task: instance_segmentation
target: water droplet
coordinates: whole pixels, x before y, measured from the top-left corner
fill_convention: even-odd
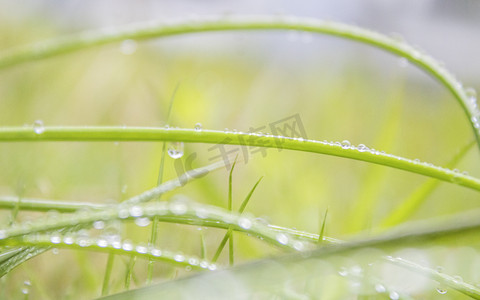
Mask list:
[[[52,252],[54,255],[58,255],[59,253],[59,249],[57,248],[52,248]]]
[[[404,38],[400,33],[396,32],[391,32],[389,36],[397,42],[401,43],[405,42],[405,39]]]
[[[447,292],[447,290],[439,287],[437,287],[436,290],[439,294],[446,294]]]
[[[122,54],[126,55],[130,55],[136,52],[137,48],[137,44],[135,40],[127,39],[122,42],[119,49]]]
[[[390,291],[389,298],[392,300],[397,300],[401,297],[400,296],[397,292],[393,291],[391,293]]]
[[[289,239],[287,235],[283,233],[279,233],[278,235],[277,233],[276,239],[280,244],[284,245],[288,244]]]
[[[143,215],[143,211],[142,207],[138,206],[132,206],[129,210],[129,214],[133,217],[141,217]]]
[[[196,208],[195,211],[196,216],[202,219],[208,218],[209,215],[207,210],[203,208]]]
[[[168,146],[168,148],[167,152],[169,156],[175,159],[181,158],[183,156],[184,152],[184,143],[182,142],[170,142]]]
[[[381,293],[382,293],[386,292],[386,288],[381,284],[376,284],[375,287],[376,292]]]
[[[295,241],[293,244],[294,249],[298,251],[303,251],[305,247],[304,243],[300,241]]]
[[[456,283],[461,283],[463,282],[463,278],[461,276],[457,275],[455,276],[453,276],[453,278]]]
[[[208,267],[209,270],[211,271],[215,271],[217,268],[218,267],[214,264],[210,264]]]
[[[363,144],[359,144],[357,147],[358,151],[363,152],[368,151],[369,149],[368,147]]]
[[[107,240],[103,239],[99,239],[98,241],[97,239],[97,244],[98,246],[103,248],[108,246],[108,244]]]
[[[26,295],[29,294],[29,289],[27,287],[23,287],[21,290],[22,294]]]
[[[31,284],[30,280],[25,280],[24,283],[25,286],[31,286]]]
[[[360,266],[356,265],[351,268],[351,274],[355,276],[360,276],[362,274],[363,270]]]
[[[192,267],[188,265],[185,267],[185,269],[188,273],[189,272],[192,270]]]
[[[195,131],[200,132],[202,129],[202,124],[200,123],[196,123],[194,129]]]
[[[179,199],[181,200],[176,200],[170,203],[169,206],[170,211],[176,215],[181,215],[185,214],[188,211],[188,207],[184,200]]]
[[[194,265],[195,266],[199,264],[199,260],[196,258],[189,258],[188,262],[190,265]]]
[[[339,271],[338,272],[339,275],[343,277],[347,276],[348,275],[348,271],[345,267],[341,267]]]
[[[474,117],[471,118],[471,120],[475,128],[479,129],[480,127],[480,122],[479,118],[474,116]]]
[[[77,244],[81,247],[86,247],[90,245],[90,241],[88,239],[84,238],[79,238],[77,242]]]
[[[113,241],[112,243],[112,247],[116,249],[121,249],[122,245],[120,241]]]
[[[244,229],[250,229],[252,225],[252,221],[250,219],[243,217],[241,217],[238,221],[238,225]]]
[[[51,243],[55,244],[59,244],[61,241],[61,237],[59,235],[55,235],[50,238]]]
[[[45,130],[44,124],[43,121],[39,120],[36,120],[33,124],[33,128],[35,133],[38,134],[42,134]]]
[[[203,268],[208,268],[209,264],[207,261],[201,261],[200,263],[200,267]]]
[[[133,245],[131,241],[127,240],[122,243],[122,249],[126,251],[132,251],[133,249]]]
[[[162,251],[159,249],[152,249],[151,252],[152,255],[156,257],[160,257],[162,255]]]
[[[465,92],[468,98],[471,102],[476,102],[477,94],[476,90],[473,88],[467,88],[466,87]]]
[[[135,219],[135,223],[137,226],[144,227],[149,225],[150,223],[150,219],[145,217],[141,218],[139,218]]]
[[[96,221],[93,223],[93,227],[98,230],[104,229],[105,227],[105,222],[103,221]]]
[[[349,149],[351,147],[351,143],[347,140],[343,140],[341,143],[341,147],[344,149]]]
[[[186,259],[185,258],[183,255],[179,254],[178,254],[174,256],[174,260],[178,262],[182,262]]]
[[[5,230],[0,230],[0,239],[4,239],[8,236],[7,235]]]
[[[128,185],[123,185],[121,191],[122,194],[126,194],[128,187]]]
[[[141,254],[146,254],[148,252],[148,248],[147,247],[142,245],[138,245],[136,248],[136,251]]]
[[[413,59],[417,60],[420,59],[421,55],[420,51],[416,50],[415,49],[412,53],[412,55]]]
[[[129,213],[128,209],[121,209],[120,211],[119,209],[118,216],[120,219],[124,219],[128,218],[130,214]]]
[[[71,236],[66,236],[65,238],[64,236],[63,242],[68,245],[70,245],[74,243],[74,238]]]

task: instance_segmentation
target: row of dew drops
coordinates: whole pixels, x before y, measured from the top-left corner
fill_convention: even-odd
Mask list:
[[[274,233],[270,231],[264,223],[254,219],[249,215],[234,216],[215,212],[194,203],[190,203],[189,199],[180,197],[176,199],[166,202],[151,204],[144,206],[137,205],[121,207],[112,211],[118,217],[117,221],[131,218],[134,220],[134,224],[140,227],[147,227],[151,222],[151,218],[158,215],[164,215],[170,213],[177,216],[188,215],[194,215],[200,219],[214,218],[218,224],[222,221],[228,224],[233,224],[237,225],[244,230],[260,236],[264,234],[282,245],[287,245],[298,251],[305,250],[305,244],[298,240],[291,238],[287,233]],[[105,217],[93,222],[92,227],[98,230],[102,230],[102,234],[96,242],[98,246],[114,246],[114,248],[122,247],[125,250],[129,249],[129,242],[124,242],[125,248],[121,246],[119,225],[114,223],[108,223],[109,227],[105,221],[109,219],[110,212],[104,210]],[[90,241],[90,237],[87,230],[80,230],[76,235],[68,235],[54,234],[49,242],[58,243],[62,241],[66,244],[71,244],[75,243],[81,246],[89,246],[96,241]],[[57,212],[53,211],[46,214],[38,223],[47,224],[54,224],[58,221],[62,222],[66,217]],[[11,229],[14,233],[18,228],[23,232],[30,231],[34,223],[26,222],[18,225]],[[79,217],[88,216],[91,209],[84,209],[77,212]],[[7,230],[0,230],[0,240],[8,238],[10,234]],[[78,220],[70,216],[67,220]]]
[[[332,146],[340,146],[344,149],[356,150],[360,152],[369,152],[378,155],[383,155],[396,158],[403,161],[403,158],[390,154],[385,153],[385,151],[380,151],[370,148],[363,144],[356,146],[352,145],[348,140],[343,140],[342,142],[338,142],[323,140],[325,141],[308,140],[310,141],[324,144]],[[168,142],[167,153],[171,158],[176,159],[183,157],[184,153],[184,142]],[[253,135],[257,136],[274,137],[268,133],[264,134],[260,132],[253,132],[246,133],[226,128],[224,132],[228,133]],[[41,120],[36,120],[33,125],[34,132],[37,134],[42,134],[45,130],[45,126]],[[469,96],[469,98],[476,106],[476,92],[472,87],[465,90]],[[202,123],[197,123],[194,127],[194,131],[198,132],[202,131]],[[480,112],[479,117],[472,121],[477,124],[476,128],[480,128]],[[301,137],[297,138],[283,137],[281,138],[303,141],[307,141]],[[457,169],[452,170],[441,168],[447,171],[452,171],[456,173],[461,172]],[[417,164],[423,163],[418,159],[414,159],[413,162]],[[424,165],[432,167],[435,166],[430,163],[423,162]],[[468,172],[464,171],[462,175],[468,175]],[[171,129],[167,124],[164,129]],[[451,179],[455,181],[455,178]]]

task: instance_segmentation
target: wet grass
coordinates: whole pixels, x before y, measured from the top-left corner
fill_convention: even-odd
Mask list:
[[[1,143],[0,205],[4,218],[0,232],[0,268],[2,296],[9,298],[49,299],[62,298],[82,299],[109,295],[111,299],[204,297],[209,298],[328,298],[369,297],[383,299],[434,298],[447,291],[450,298],[480,297],[478,268],[472,267],[478,260],[476,237],[480,224],[477,211],[480,186],[477,149],[471,150],[478,138],[477,109],[473,89],[467,89],[432,58],[401,41],[377,33],[342,24],[301,18],[259,16],[218,18],[137,25],[107,31],[101,30],[16,48],[0,56],[2,87],[0,139]],[[432,92],[404,80],[413,75],[398,67],[392,68],[393,80],[387,81],[363,71],[356,75],[355,63],[336,79],[313,68],[302,68],[296,78],[275,65],[260,70],[251,57],[237,60],[214,53],[199,57],[169,52],[161,46],[142,47],[133,41],[174,35],[236,30],[298,30],[331,35],[372,45],[400,56],[437,79]],[[119,55],[108,44],[124,41]],[[212,150],[223,149],[229,153],[229,162]],[[99,45],[88,52],[59,56]],[[58,277],[65,272],[65,264],[69,266],[69,276]],[[453,97],[462,107],[455,111]]]

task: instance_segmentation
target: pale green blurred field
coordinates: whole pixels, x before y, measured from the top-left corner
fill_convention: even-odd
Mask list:
[[[0,126],[19,126],[41,120],[47,125],[99,125],[164,126],[170,98],[177,87],[170,126],[191,128],[199,121],[207,129],[232,129],[247,131],[298,114],[303,122],[308,138],[337,141],[348,140],[353,144],[363,144],[397,155],[443,165],[474,137],[460,107],[444,88],[412,67],[400,67],[397,58],[363,46],[356,57],[337,57],[331,61],[322,57],[322,52],[294,64],[292,58],[303,53],[296,48],[316,47],[329,37],[314,37],[314,45],[299,43],[281,56],[273,49],[266,56],[248,36],[264,37],[278,43],[286,37],[277,33],[231,33],[241,36],[245,45],[241,49],[208,47],[195,51],[197,38],[215,33],[163,39],[155,42],[141,42],[133,55],[122,55],[118,45],[105,46],[0,71]],[[377,227],[380,221],[427,179],[407,172],[340,158],[283,150],[268,149],[265,157],[256,152],[246,164],[240,163],[234,173],[234,202],[237,207],[260,176],[265,176],[246,210],[275,224],[317,233],[325,210],[329,209],[326,235],[339,238]],[[21,192],[24,197],[105,203],[126,199],[156,185],[161,154],[161,143],[54,142],[20,143],[0,144],[0,195],[14,196]],[[20,290],[24,280],[31,280],[34,285],[29,299],[88,298],[99,296],[106,258],[106,254],[87,254],[60,250],[58,254],[46,253],[28,262],[3,279],[1,297],[21,299]],[[478,195],[468,189],[442,182],[410,220],[428,219],[470,210],[478,206]],[[173,194],[183,194],[195,201],[226,207],[228,171],[223,169],[190,184]],[[19,24],[1,24],[0,41],[1,49],[65,33],[36,20]],[[200,239],[196,227],[160,224],[161,244],[170,249],[193,253],[199,253]],[[271,247],[237,234],[236,245],[236,262],[240,262],[277,253]],[[207,150],[213,145],[187,144],[184,157],[197,151],[195,166],[207,165],[215,154]],[[474,176],[480,176],[478,150],[474,147],[457,167]],[[208,229],[206,233],[211,257],[223,234],[220,230]],[[134,241],[148,241],[150,228],[130,228],[126,230]],[[124,265],[119,258],[115,267],[116,273],[112,291],[122,290]],[[171,278],[175,272],[171,266],[159,264],[156,275],[165,279]],[[139,285],[144,283],[146,262],[138,261],[136,268]],[[166,179],[177,176],[171,158],[166,161]],[[378,65],[363,54],[370,51],[389,63]],[[9,211],[1,211],[2,226],[9,222]],[[360,209],[367,198],[374,206],[365,212]],[[33,213],[20,213],[20,220],[38,217]],[[341,46],[359,47],[352,43],[338,41]],[[467,84],[479,87],[479,80]],[[355,229],[354,222],[362,225]]]

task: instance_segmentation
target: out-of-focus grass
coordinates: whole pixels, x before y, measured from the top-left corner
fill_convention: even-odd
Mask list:
[[[390,59],[391,64],[379,66],[358,56],[336,58],[339,62],[330,62],[319,52],[308,60],[298,60],[297,64],[284,63],[282,57],[257,54],[256,45],[245,45],[243,49],[211,49],[195,52],[195,45],[187,43],[191,37],[184,36],[182,45],[190,50],[176,51],[173,46],[178,40],[164,40],[159,43],[141,43],[134,55],[124,55],[119,50],[119,45],[107,46],[58,58],[28,64],[0,72],[0,126],[30,125],[37,119],[49,125],[119,125],[164,126],[171,93],[179,85],[170,126],[192,127],[200,121],[204,128],[248,130],[252,127],[266,133],[270,123],[299,114],[309,138],[362,143],[380,150],[388,147],[389,152],[442,165],[473,137],[459,107],[435,82],[397,64],[397,59]],[[233,186],[234,209],[238,207],[258,177],[265,176],[246,209],[276,224],[316,232],[324,211],[329,208],[326,232],[329,236],[341,237],[373,228],[427,179],[422,177],[355,161],[311,154],[267,149],[264,158],[261,152],[251,154],[247,164],[237,164]],[[51,142],[47,143],[3,143],[0,147],[0,194],[32,197],[103,203],[120,201],[156,185],[161,147],[160,143],[79,143]],[[53,299],[58,297],[87,298],[99,295],[103,274],[97,267],[104,264],[107,255],[62,252],[57,255],[50,253],[38,257],[11,273],[2,287],[6,295],[19,296],[23,280],[33,281],[32,298],[37,299],[42,292]],[[439,187],[426,201],[411,219],[425,219],[467,210],[477,206],[478,196],[475,192],[441,182]],[[179,192],[199,202],[227,207],[228,172],[222,169],[185,187]],[[160,223],[159,244],[191,253],[200,253],[200,239],[196,228]],[[15,29],[15,35],[4,28],[0,33],[2,48],[56,35],[56,30],[48,26],[35,30],[21,24],[7,24]],[[272,249],[256,241],[235,236],[235,262],[239,262],[273,253]],[[208,150],[212,145],[185,145],[185,156],[197,152],[196,167],[205,164],[220,153]],[[359,227],[351,226],[350,221],[359,212],[357,203],[364,196],[376,204]],[[479,164],[477,149],[473,149],[458,167],[477,177],[480,173],[475,166]],[[208,229],[205,233],[210,257],[224,234],[221,230]],[[129,227],[126,233],[140,242],[149,239],[149,230]],[[318,47],[326,37],[314,37],[311,44],[298,44],[282,55],[297,56],[297,47]],[[392,136],[380,138],[389,122],[386,118],[398,118],[398,130],[391,131]],[[145,281],[146,263],[139,261],[134,267],[140,284]],[[173,277],[172,267],[159,264],[155,275]],[[169,158],[165,171],[167,179],[178,176]],[[110,291],[121,290],[123,276],[114,277]],[[121,274],[128,259],[117,259],[114,272]],[[34,218],[36,214],[20,212],[19,219]],[[0,211],[2,220],[9,221],[9,212]],[[276,33],[275,42],[280,43],[284,37]],[[226,250],[219,260],[228,261]],[[269,33],[251,33],[269,38]],[[368,175],[380,171],[378,178]],[[392,110],[401,101],[400,109]],[[230,145],[229,149],[241,149]]]

